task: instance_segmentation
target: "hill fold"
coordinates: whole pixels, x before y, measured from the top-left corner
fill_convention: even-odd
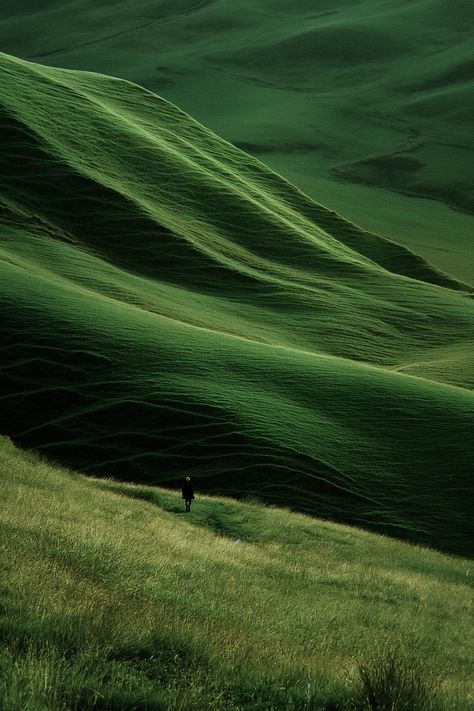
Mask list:
[[[95,74],[47,68],[0,54],[0,187],[1,431],[21,443],[82,469],[134,480],[172,484],[186,472],[193,475],[203,489],[236,495],[257,494],[264,499],[466,554],[472,502],[470,474],[473,458],[474,399],[472,394],[474,307],[469,287],[437,271],[411,251],[363,231],[313,201],[255,159],[222,140],[167,101],[131,83]]]

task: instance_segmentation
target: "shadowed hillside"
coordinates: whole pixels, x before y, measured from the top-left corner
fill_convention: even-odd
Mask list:
[[[474,144],[471,124],[474,108],[472,48],[473,44],[474,12],[471,0],[410,0],[335,0],[316,3],[312,0],[215,0],[211,2],[191,0],[120,0],[112,4],[80,0],[73,3],[59,3],[52,0],[1,3],[0,14],[0,50],[25,58],[67,68],[97,71],[136,81],[182,107],[207,127],[261,159],[317,200],[367,228],[408,246],[447,272],[472,283],[474,274],[473,221]]]
[[[42,67],[0,55],[1,164],[0,169],[1,240],[0,267],[2,350],[1,430],[19,442],[83,469],[126,479],[173,485],[186,472],[193,475],[201,489],[239,495],[251,494],[326,517],[373,528],[454,551],[470,552],[474,403],[472,387],[474,304],[468,288],[442,275],[406,249],[361,231],[318,205],[254,159],[215,136],[176,107],[133,84],[103,76]]]

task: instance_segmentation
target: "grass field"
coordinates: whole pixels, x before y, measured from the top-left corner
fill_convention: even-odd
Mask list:
[[[120,0],[114,1],[3,0],[0,14],[0,711],[467,711],[474,708],[473,619],[474,305],[472,75],[473,8],[468,0],[322,0]],[[183,475],[192,475],[198,497],[186,514],[178,490]]]
[[[472,671],[472,562],[276,508],[198,495],[190,514],[184,514],[178,494],[168,490],[83,477],[21,452],[4,438],[0,439],[1,516],[0,663],[0,707],[9,711],[137,711],[245,710],[382,711],[467,711],[474,702]]]
[[[0,298],[2,338],[0,431],[19,442],[86,471],[150,483],[172,483],[191,472],[203,490],[238,496],[252,495],[321,516],[374,529],[466,555],[472,553],[472,483],[474,400],[472,392],[474,311],[471,288],[439,273],[410,251],[361,230],[316,203],[254,159],[211,133],[176,107],[133,84],[99,75],[47,68],[0,55],[0,99],[2,135],[0,202],[1,207]]]
[[[216,0],[212,2],[189,0],[121,0],[112,4],[81,0],[64,4],[51,0],[5,0],[0,7],[0,50],[32,60],[67,68],[97,71],[136,81],[181,107],[209,128],[258,157],[318,201],[372,231],[409,246],[437,266],[463,280],[472,282],[474,273],[473,220],[473,135],[471,122],[474,106],[472,53],[474,14],[471,0],[411,0],[337,0],[314,3],[308,0]]]

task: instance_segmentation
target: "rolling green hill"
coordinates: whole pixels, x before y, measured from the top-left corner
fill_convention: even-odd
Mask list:
[[[311,0],[213,0],[122,0],[113,3],[82,0],[65,4],[54,0],[6,0],[0,6],[0,50],[25,58],[67,68],[97,71],[138,82],[176,104],[226,139],[258,157],[317,200],[372,231],[407,245],[437,266],[465,281],[474,281],[473,219],[474,148],[471,121],[474,105],[472,48],[474,16],[471,0],[410,0],[335,0],[315,3]]]
[[[190,514],[183,515],[179,496],[166,490],[83,477],[20,452],[0,437],[1,534],[0,563],[2,574],[0,593],[0,706],[9,711],[282,711],[372,711],[391,708],[400,711],[467,711],[474,701],[472,674],[472,562],[283,510],[219,498],[198,497]]]
[[[474,402],[472,387],[474,304],[469,288],[437,272],[412,252],[359,229],[314,202],[262,164],[210,132],[173,105],[134,84],[99,75],[48,68],[0,55],[0,104],[1,120],[0,185],[1,431],[21,443],[85,470],[125,479],[173,485],[185,472],[193,474],[201,490],[239,496],[249,494],[305,511],[466,554],[472,553],[472,481]]]

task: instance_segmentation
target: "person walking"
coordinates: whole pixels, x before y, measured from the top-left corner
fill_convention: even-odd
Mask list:
[[[193,485],[189,476],[186,476],[183,482],[182,489],[182,497],[185,502],[185,512],[190,512],[192,499],[196,498],[194,496]]]

